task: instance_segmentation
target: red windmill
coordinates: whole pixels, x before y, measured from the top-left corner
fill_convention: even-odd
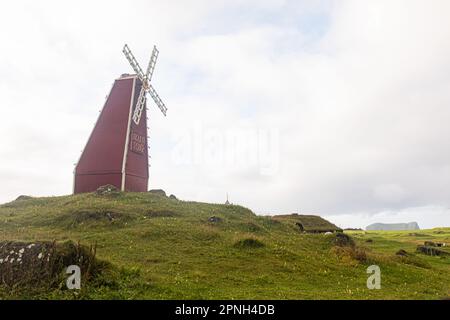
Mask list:
[[[148,183],[148,152],[146,107],[147,93],[151,96],[164,115],[168,110],[150,83],[159,52],[155,45],[145,74],[129,48],[125,44],[123,52],[136,74],[132,75],[125,74],[115,81],[102,110],[74,171],[74,193],[92,192],[102,185],[111,184],[123,191],[146,192]]]

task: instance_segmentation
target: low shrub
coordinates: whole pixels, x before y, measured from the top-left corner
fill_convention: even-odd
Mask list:
[[[264,243],[263,243],[257,239],[253,238],[245,238],[247,239],[242,239],[235,242],[234,247],[239,248],[260,248],[265,246]]]

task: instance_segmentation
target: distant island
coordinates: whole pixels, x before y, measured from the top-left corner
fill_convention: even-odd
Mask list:
[[[389,224],[381,223],[375,223],[368,226],[366,228],[367,231],[391,231],[412,230],[420,230],[420,228],[417,222],[411,222],[409,223],[393,223]]]

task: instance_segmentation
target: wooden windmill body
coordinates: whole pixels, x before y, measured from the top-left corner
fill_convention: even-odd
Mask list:
[[[146,73],[143,72],[127,45],[122,50],[136,73],[132,75],[123,75],[115,81],[88,141],[74,170],[74,193],[92,192],[102,185],[111,184],[123,191],[143,192],[147,191],[149,173],[148,154],[147,119],[146,109],[147,93],[151,96],[165,116],[167,109],[150,83],[158,54],[158,51],[155,46]]]

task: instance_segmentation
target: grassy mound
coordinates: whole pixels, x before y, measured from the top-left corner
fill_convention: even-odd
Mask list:
[[[12,284],[17,283],[17,279],[23,279],[23,286],[16,286],[14,295],[10,289],[0,287],[0,298],[155,299],[382,299],[390,298],[439,299],[448,295],[450,286],[450,259],[415,253],[417,246],[429,241],[450,243],[450,228],[420,231],[424,236],[418,237],[407,232],[377,232],[349,231],[327,235],[300,232],[296,222],[302,221],[305,228],[325,230],[332,227],[326,220],[315,217],[292,216],[276,217],[258,216],[248,209],[241,206],[182,201],[152,193],[125,193],[106,189],[102,194],[85,194],[57,197],[29,198],[14,201],[0,206],[0,243],[17,243],[3,252],[20,251],[24,245],[42,243],[42,251],[48,252],[55,239],[59,259],[65,265],[76,260],[76,243],[98,243],[94,261],[108,261],[107,265],[88,272],[92,275],[78,294],[64,290],[66,275],[58,268],[50,272],[52,279],[46,289],[38,292],[18,289],[31,287],[24,274],[16,274]],[[367,277],[366,268],[372,264],[380,265],[382,273],[382,290],[368,290],[366,286]],[[406,256],[395,255],[401,248],[407,252]],[[63,243],[72,243],[65,252]],[[35,259],[40,252],[33,251],[31,255]],[[447,251],[449,247],[443,247],[439,250]]]
[[[81,209],[62,213],[61,215],[54,218],[52,224],[57,225],[68,228],[74,228],[83,225],[89,226],[90,225],[94,226],[105,225],[123,225],[133,217],[128,214],[111,210],[101,209],[88,210],[86,209]]]
[[[299,229],[301,231],[312,233],[319,233],[343,231],[333,224],[319,216],[315,215],[307,215],[291,214],[289,215],[279,215],[274,217],[274,219],[291,222],[295,224]]]

